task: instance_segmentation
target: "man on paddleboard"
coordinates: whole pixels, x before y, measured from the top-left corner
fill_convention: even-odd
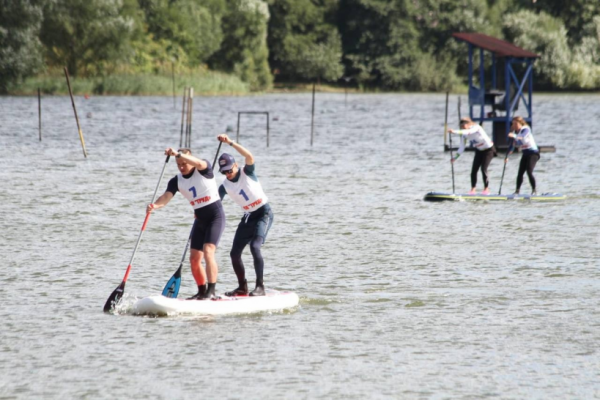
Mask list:
[[[175,156],[180,173],[171,179],[164,194],[159,197],[154,203],[147,206],[147,212],[164,207],[174,196],[178,191],[186,198],[194,209],[195,219],[191,242],[190,264],[193,276],[198,286],[198,293],[187,300],[197,300],[214,298],[218,271],[218,267],[215,257],[216,249],[225,227],[225,216],[212,167],[208,161],[194,157],[189,149],[179,149],[167,148],[164,155]],[[202,267],[201,262],[204,257],[206,268],[206,272]]]
[[[218,136],[219,141],[231,145],[245,160],[245,165],[240,169],[233,156],[224,152],[219,158],[219,171],[227,177],[218,189],[221,200],[227,194],[241,207],[244,214],[237,228],[230,253],[232,264],[238,280],[238,288],[225,294],[229,296],[248,295],[248,287],[242,257],[243,250],[249,243],[254,263],[256,275],[256,287],[249,295],[254,296],[265,296],[263,278],[264,262],[261,252],[261,247],[264,243],[273,221],[273,213],[260,183],[255,173],[255,167],[253,155],[244,147],[230,139],[226,133]]]

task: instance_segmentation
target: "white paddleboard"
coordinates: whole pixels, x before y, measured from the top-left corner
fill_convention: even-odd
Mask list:
[[[219,299],[207,300],[188,300],[176,298],[170,298],[159,295],[150,296],[137,301],[133,306],[133,314],[140,315],[175,315],[179,314],[212,315],[237,314],[250,313],[265,311],[281,310],[296,307],[299,303],[299,296],[293,292],[281,292],[267,289],[265,296],[246,296],[228,297],[223,295]]]

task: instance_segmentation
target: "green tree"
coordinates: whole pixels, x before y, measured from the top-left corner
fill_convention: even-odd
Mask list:
[[[167,46],[167,52],[175,57],[184,53],[188,61],[188,66],[193,67],[207,62],[210,58],[221,46],[223,35],[221,20],[227,9],[226,0],[140,0],[140,5],[146,16],[147,29],[154,41],[162,43]]]
[[[536,86],[542,88],[553,90],[587,90],[600,88],[600,16],[596,16],[592,21],[582,28],[578,45],[569,45],[568,31],[562,20],[543,12],[537,14],[532,11],[521,11],[507,16],[505,22],[506,36],[519,46],[541,55],[540,59],[536,63]]]
[[[452,38],[452,32],[478,32],[502,38],[502,23],[505,13],[514,7],[514,0],[463,0],[459,2],[452,0],[342,0],[340,7],[340,21],[347,74],[354,75],[361,84],[390,90],[449,90],[466,78],[468,47]]]
[[[43,66],[42,53],[42,47],[38,37],[42,19],[43,11],[39,0],[0,0],[0,92],[5,93],[9,85],[37,72]]]
[[[269,0],[270,17],[268,42],[270,51],[270,66],[276,70],[280,80],[309,80],[322,79],[334,81],[341,77],[343,73],[341,38],[337,28],[337,13],[339,5],[339,0]]]
[[[58,67],[67,66],[70,73],[75,76],[81,74],[91,76],[106,73],[127,56],[121,51],[126,45],[133,30],[133,21],[121,15],[123,4],[122,0],[49,0],[44,11],[45,17],[42,26],[41,40],[44,44],[49,65]]]
[[[568,38],[571,45],[579,44],[586,36],[585,31],[585,27],[593,23],[594,18],[600,14],[600,1],[596,0],[540,0],[533,3],[532,8],[538,13],[543,12],[562,21],[566,29]]]
[[[344,39],[344,51],[348,74],[355,76],[358,82],[363,85],[388,89],[418,89],[431,83],[425,83],[435,60],[433,52],[436,46],[425,41],[421,44],[422,34],[419,29],[419,24],[427,27],[438,22],[430,21],[423,21],[416,4],[409,1],[399,0],[390,1],[378,0],[343,0],[342,5],[341,25]],[[430,13],[425,17],[432,17]]]
[[[566,87],[567,83],[566,73],[571,59],[571,53],[567,38],[567,31],[561,20],[542,12],[538,14],[532,11],[523,10],[506,16],[504,26],[507,40],[518,46],[540,55],[540,59],[535,63],[536,79],[536,86],[541,87],[559,89]]]
[[[219,50],[211,57],[208,64],[211,68],[235,74],[250,85],[251,90],[263,90],[271,87],[273,78],[270,69],[268,61],[267,33],[269,16],[268,5],[262,0],[229,0],[228,12],[224,16],[222,20],[222,29],[225,34]]]

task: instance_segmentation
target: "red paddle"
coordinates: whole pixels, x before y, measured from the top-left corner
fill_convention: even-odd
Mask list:
[[[149,217],[151,213],[147,213],[136,243],[135,247],[125,274],[123,279],[120,285],[114,290],[105,303],[103,311],[107,313],[111,311],[119,301],[123,295],[126,281],[127,281],[132,265],[135,255],[143,234],[145,230]],[[162,180],[166,166],[169,160],[170,156],[167,156],[157,185],[152,198],[151,203],[154,203],[158,189]]]

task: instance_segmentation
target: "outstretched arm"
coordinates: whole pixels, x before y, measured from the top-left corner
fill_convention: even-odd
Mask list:
[[[174,197],[173,193],[167,191],[162,195],[153,203],[147,205],[146,213],[151,213],[153,210],[161,208],[168,204],[170,200]]]
[[[229,138],[227,134],[222,134],[218,136],[218,140],[222,142],[226,143],[230,145],[240,154],[245,158],[245,165],[254,165],[254,159],[252,153],[241,145],[235,142]]]
[[[208,167],[208,163],[204,160],[197,158],[190,154],[186,154],[182,152],[178,152],[175,148],[167,148],[165,151],[165,155],[174,156],[179,159],[184,160],[188,164],[192,165],[199,171],[204,171]]]

